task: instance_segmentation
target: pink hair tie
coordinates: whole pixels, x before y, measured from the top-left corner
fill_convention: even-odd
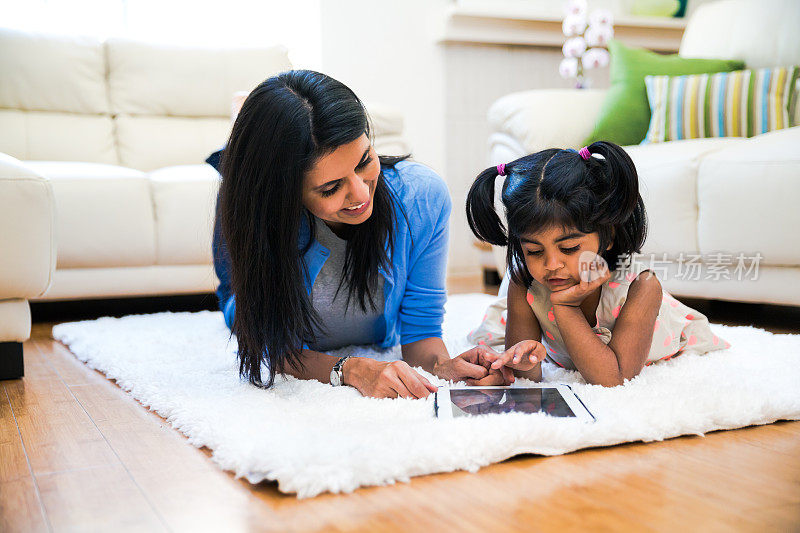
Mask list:
[[[583,159],[588,161],[591,156],[591,152],[589,151],[588,147],[584,146],[578,152]]]
[[[504,176],[506,175],[505,170],[505,164],[498,164],[496,168],[499,176]]]

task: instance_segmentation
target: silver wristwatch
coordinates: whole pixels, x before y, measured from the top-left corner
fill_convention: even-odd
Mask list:
[[[339,386],[344,385],[343,378],[343,365],[346,360],[350,358],[350,356],[346,356],[339,359],[334,365],[330,374],[330,381],[331,385],[335,386]]]

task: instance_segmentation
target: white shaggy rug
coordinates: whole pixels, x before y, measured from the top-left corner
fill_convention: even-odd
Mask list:
[[[211,448],[216,463],[253,483],[276,479],[281,491],[307,498],[325,492],[350,492],[360,486],[389,484],[418,475],[459,470],[472,471],[522,453],[557,455],[584,448],[636,441],[654,441],[685,435],[800,418],[800,335],[780,335],[749,327],[712,326],[714,332],[730,342],[733,348],[703,356],[686,355],[644,368],[640,376],[615,389],[586,385],[577,374],[545,364],[545,380],[569,383],[598,420],[592,424],[540,415],[506,414],[443,421],[434,417],[432,396],[425,400],[364,398],[352,387],[336,388],[313,381],[279,378],[272,390],[260,390],[238,380],[235,348],[219,312],[145,314],[63,324],[53,328],[53,336],[67,345],[78,358],[103,373],[190,438],[192,445]],[[445,340],[453,355],[467,349],[466,333],[477,325],[492,297],[478,294],[452,296],[446,307]],[[380,353],[382,359],[397,359],[399,348]],[[364,347],[341,350],[348,353],[366,353]]]

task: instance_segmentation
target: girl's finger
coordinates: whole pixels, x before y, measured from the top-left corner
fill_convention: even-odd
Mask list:
[[[611,278],[611,276],[610,272],[606,272],[608,273],[605,273],[597,279],[593,281],[590,285],[592,290],[602,285]]]
[[[512,360],[514,356],[517,345],[515,345],[504,352],[498,355],[498,359],[492,363],[491,368],[496,370],[501,368],[509,364]]]
[[[539,362],[543,362],[546,359],[547,355],[544,345],[540,344],[539,343],[535,351],[537,353],[537,357]]]

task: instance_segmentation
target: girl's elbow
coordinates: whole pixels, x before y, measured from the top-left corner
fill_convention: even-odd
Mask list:
[[[595,378],[590,378],[586,379],[587,383],[594,385],[598,385],[609,388],[618,386],[624,384],[626,380],[621,374],[618,374],[613,376],[606,376]]]
[[[638,375],[640,371],[626,373],[621,372],[613,376],[603,377],[596,380],[587,380],[587,382],[596,385],[600,385],[604,387],[616,387],[625,384],[629,380],[634,378]]]

